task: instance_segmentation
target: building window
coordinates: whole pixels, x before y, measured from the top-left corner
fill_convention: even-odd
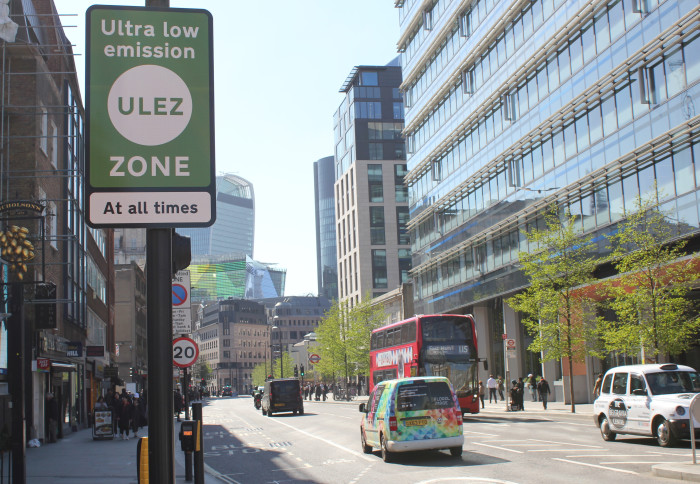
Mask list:
[[[366,71],[365,72],[361,72],[360,76],[361,86],[378,86],[378,72]]]
[[[393,119],[404,119],[404,115],[403,104],[402,102],[393,102]]]
[[[382,245],[386,243],[385,236],[384,207],[378,206],[380,207],[370,207],[370,223],[371,245]]]
[[[472,30],[471,21],[471,9],[465,12],[460,16],[459,21],[459,36],[467,38],[471,35],[471,28]]]
[[[369,160],[384,160],[383,147],[383,143],[368,143],[369,155]]]
[[[409,208],[405,206],[401,206],[396,208],[397,224],[397,240],[399,245],[410,245],[410,236],[409,232],[406,227],[409,220]]]
[[[223,347],[230,347],[230,339],[224,339],[223,342]]]
[[[43,152],[48,155],[48,115],[47,110],[41,102],[39,105],[39,111],[40,121],[39,119],[40,127],[40,147]]]
[[[433,8],[431,7],[430,9],[424,10],[422,15],[423,17],[423,30],[427,31],[432,30],[433,26]]]
[[[373,288],[388,288],[386,256],[386,250],[382,249],[374,249],[372,252],[372,262],[373,284]]]
[[[507,93],[503,95],[503,102],[502,104],[504,116],[504,120],[509,121],[515,121],[516,117],[516,106],[515,93]]]
[[[58,165],[58,130],[55,123],[51,120],[51,148],[52,146],[51,153],[51,164],[55,169]]]
[[[381,102],[355,102],[355,118],[360,119],[381,119]]]
[[[398,249],[399,275],[399,279],[401,284],[410,282],[410,277],[409,272],[412,266],[411,253],[410,249]]]
[[[382,165],[376,164],[370,164],[368,167],[368,181],[369,201],[372,202],[380,203],[384,201],[383,192]]]
[[[398,203],[408,203],[408,189],[404,182],[404,178],[407,173],[407,165],[403,164],[394,165],[395,201]]]
[[[223,351],[223,358],[230,358],[230,351]]]
[[[462,76],[462,88],[463,94],[470,95],[475,92],[475,84],[474,67],[470,67],[472,68],[462,71],[461,78]]]

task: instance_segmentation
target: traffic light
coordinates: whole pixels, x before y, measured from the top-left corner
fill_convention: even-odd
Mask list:
[[[301,377],[304,377],[305,372],[304,367],[304,365],[301,365],[300,371]]]
[[[298,377],[299,375],[299,369],[297,365],[295,365],[294,370],[294,377]]]
[[[186,269],[191,264],[191,242],[190,237],[179,235],[173,229],[171,241],[172,273],[173,278],[178,271]]]
[[[134,372],[134,368],[132,368],[134,367],[130,368],[130,376],[133,377],[135,373]]]
[[[206,386],[206,382],[205,378],[201,378],[201,382],[200,383],[201,387],[205,387]]]

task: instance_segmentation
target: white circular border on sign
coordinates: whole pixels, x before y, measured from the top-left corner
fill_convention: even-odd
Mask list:
[[[198,346],[195,341],[190,338],[185,337],[181,337],[173,340],[173,364],[181,368],[191,367],[197,361],[199,354],[199,350]],[[185,359],[184,362],[176,360],[176,349],[181,348],[186,357],[187,349],[192,348],[194,352],[193,357],[189,359]]]
[[[147,146],[156,146],[172,141],[182,133],[189,123],[193,109],[191,93],[186,83],[173,71],[164,67],[155,65],[140,65],[132,68],[120,75],[111,87],[108,97],[107,106],[110,119],[116,130],[126,139],[137,144]],[[156,115],[156,99],[158,99],[158,111],[165,113]]]

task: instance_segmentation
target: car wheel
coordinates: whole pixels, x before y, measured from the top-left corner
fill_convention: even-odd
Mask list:
[[[658,423],[656,430],[656,437],[658,442],[661,447],[670,447],[675,445],[677,439],[673,434],[671,430],[670,426],[667,420],[661,419]]]
[[[606,441],[614,441],[617,435],[617,434],[610,429],[610,425],[608,420],[604,415],[600,420],[600,425],[599,425],[602,438]]]
[[[293,415],[296,415],[297,414],[297,410],[295,409],[292,411]]]
[[[304,410],[302,406],[299,410],[299,414],[302,415],[304,414]]]
[[[361,428],[361,438],[362,450],[364,454],[368,454],[372,453],[372,446],[367,445],[365,436],[364,432]]]
[[[383,461],[389,463],[393,461],[393,454],[387,449],[387,445],[383,435],[382,433],[380,436],[380,444],[382,457]]]
[[[454,457],[458,458],[462,456],[463,450],[463,448],[461,447],[453,447],[449,449],[450,451],[451,456]]]

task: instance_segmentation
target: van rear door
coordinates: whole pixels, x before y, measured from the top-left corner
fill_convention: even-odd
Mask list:
[[[397,441],[406,440],[416,440],[442,438],[458,436],[462,433],[458,416],[460,412],[456,406],[452,391],[447,381],[408,381],[400,384],[397,392],[395,413],[397,420],[398,433],[392,435]]]

